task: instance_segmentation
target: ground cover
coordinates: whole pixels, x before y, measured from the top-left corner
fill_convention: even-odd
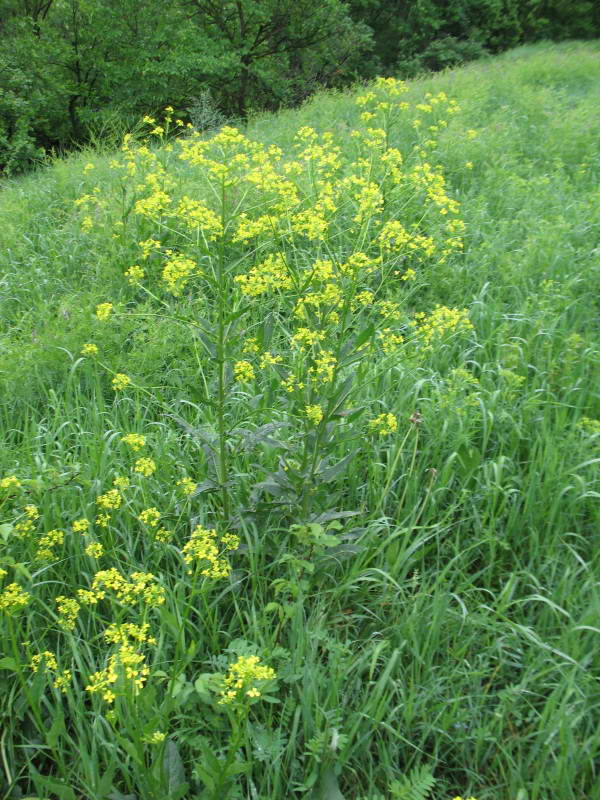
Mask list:
[[[598,793],[598,558],[600,423],[599,245],[598,44],[529,47],[409,85],[383,80],[348,94],[320,94],[299,110],[257,118],[245,129],[194,137],[169,113],[146,123],[147,141],[129,139],[119,153],[87,152],[5,186],[0,194],[1,306],[0,598],[3,797],[84,798],[221,797],[426,798],[582,798]]]

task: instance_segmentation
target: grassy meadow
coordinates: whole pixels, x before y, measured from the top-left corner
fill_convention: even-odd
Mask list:
[[[600,217],[600,48],[598,43],[532,46],[407,84],[384,79],[346,94],[319,94],[297,110],[256,117],[246,127],[196,135],[165,111],[116,152],[86,151],[0,187],[0,799],[133,800],[200,798],[347,800],[531,800],[600,798],[600,548]]]

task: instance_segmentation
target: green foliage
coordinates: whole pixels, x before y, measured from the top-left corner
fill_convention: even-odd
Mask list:
[[[487,52],[498,52],[524,42],[545,39],[593,38],[600,35],[600,15],[597,4],[583,0],[579,2],[563,2],[559,0],[457,0],[448,3],[443,0],[420,0],[416,3],[399,0],[395,2],[382,2],[378,0],[352,0],[351,5],[353,17],[367,23],[374,33],[375,45],[373,56],[367,69],[391,71],[403,75],[412,75],[425,69],[438,69],[472,60]]]

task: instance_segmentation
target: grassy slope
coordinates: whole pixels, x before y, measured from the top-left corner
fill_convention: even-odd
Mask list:
[[[346,738],[334,759],[347,797],[389,795],[392,780],[424,760],[435,769],[441,799],[452,793],[473,794],[480,800],[600,797],[600,782],[592,762],[599,748],[598,631],[598,466],[600,439],[578,426],[581,417],[600,418],[599,248],[600,152],[600,49],[593,44],[527,48],[412,84],[408,99],[415,102],[428,89],[456,96],[463,110],[440,138],[440,156],[467,225],[466,253],[460,263],[429,278],[422,302],[469,307],[476,332],[466,350],[444,356],[417,372],[399,369],[373,390],[402,421],[418,407],[426,418],[417,449],[399,461],[404,481],[383,514],[378,506],[386,467],[375,459],[369,475],[349,473],[343,493],[347,509],[357,501],[370,512],[368,550],[338,570],[306,609],[305,617],[292,619],[282,642],[292,653],[288,674],[300,687],[297,704],[286,708],[280,733],[268,740],[277,770],[258,769],[259,796],[277,798],[318,771],[305,746],[314,736],[328,742],[336,729]],[[161,373],[169,402],[193,396],[183,342],[167,328],[132,332],[127,353],[120,350],[123,333],[98,332],[89,309],[122,293],[124,267],[110,242],[81,236],[72,202],[93,184],[103,193],[113,179],[107,157],[86,154],[57,163],[48,171],[6,184],[0,195],[0,313],[0,391],[0,474],[81,462],[84,479],[99,486],[116,459],[108,446],[110,432],[148,423],[156,432],[156,459],[174,457],[193,471],[194,451],[184,449],[157,409],[124,407],[77,357],[82,342],[95,340],[115,368],[147,379]],[[358,116],[350,95],[321,95],[300,110],[254,119],[248,135],[289,148],[296,128],[306,124],[336,133],[341,143]],[[247,637],[266,649],[271,645],[269,622],[259,612],[272,598],[264,581],[271,555],[256,538],[251,596],[244,598],[243,623],[232,618],[227,635]],[[197,711],[182,708],[174,728],[188,770],[201,747],[188,732]],[[466,389],[447,384],[450,369],[466,367],[479,381],[477,403],[458,414]],[[20,749],[28,726],[7,724],[6,754],[13,772],[27,771]],[[420,508],[431,468],[438,472],[422,514]],[[81,168],[91,157],[96,165],[92,184]],[[86,785],[75,769],[69,779],[76,785]],[[75,723],[75,739],[90,743]],[[67,737],[58,743],[70,761]],[[276,709],[269,723],[276,728],[281,721]]]

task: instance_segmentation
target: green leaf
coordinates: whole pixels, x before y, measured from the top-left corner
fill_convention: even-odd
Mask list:
[[[430,768],[424,764],[415,768],[406,776],[404,776],[390,785],[391,796],[396,800],[429,800],[430,794],[436,783]]]
[[[329,767],[324,773],[318,785],[311,795],[311,800],[346,800],[340,789],[333,767]]]
[[[179,797],[183,796],[180,793],[183,786],[187,788],[187,784],[185,780],[185,769],[176,743],[172,739],[168,739],[165,749],[163,765],[167,781],[168,792],[171,797],[174,793]]]
[[[9,657],[5,657],[0,659],[0,669],[4,669],[9,670],[14,672],[18,672],[18,665],[14,658]]]
[[[321,471],[317,476],[321,482],[326,483],[333,481],[342,473],[359,451],[355,450],[349,454],[332,466]]]
[[[0,537],[6,542],[14,530],[14,526],[10,523],[5,523],[0,526]]]

